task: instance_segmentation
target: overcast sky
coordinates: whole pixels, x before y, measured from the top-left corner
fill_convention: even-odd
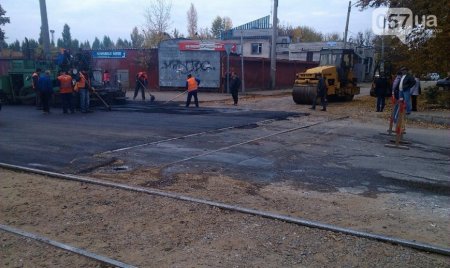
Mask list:
[[[151,0],[46,0],[49,28],[55,31],[55,39],[60,38],[65,22],[70,26],[72,37],[82,42],[89,40],[91,44],[96,36],[102,41],[104,35],[108,35],[114,42],[119,38],[130,40],[130,33],[135,26],[142,27],[145,23],[144,10],[150,6]],[[217,15],[231,17],[234,27],[271,14],[274,0],[229,0],[225,1],[211,0],[194,0],[188,1],[172,0],[171,24],[170,33],[176,28],[180,32],[186,35],[187,31],[186,14],[192,2],[198,13],[198,28],[211,28],[212,22]],[[281,24],[295,26],[310,26],[323,33],[337,32],[344,33],[348,1],[344,0],[279,0],[278,17]],[[2,0],[0,4],[6,12],[5,16],[10,18],[10,23],[3,26],[7,36],[6,43],[12,43],[17,39],[22,42],[26,36],[38,40],[41,22],[40,15],[39,0]],[[371,10],[361,11],[353,6],[350,18],[349,36],[355,35],[359,31],[364,31],[371,28]]]

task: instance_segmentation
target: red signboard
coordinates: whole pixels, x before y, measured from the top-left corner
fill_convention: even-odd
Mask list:
[[[179,42],[179,50],[182,51],[200,51],[198,50],[207,51],[225,51],[225,42],[212,42],[192,41],[181,41],[183,42]],[[236,44],[232,44],[231,52],[236,52]]]

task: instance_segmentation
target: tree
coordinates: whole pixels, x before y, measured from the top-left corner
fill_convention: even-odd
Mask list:
[[[80,47],[79,41],[77,39],[73,39],[71,44],[70,49],[73,51],[77,51]]]
[[[5,23],[10,23],[10,19],[9,17],[5,17],[6,12],[2,7],[0,4],[0,26],[7,24]],[[0,41],[4,41],[5,39],[5,34],[4,30],[0,28]]]
[[[301,36],[300,37],[302,42],[319,42],[324,40],[324,38],[323,34],[313,28],[306,26],[301,26],[300,28],[300,32]]]
[[[144,37],[143,35],[139,33],[139,31],[137,27],[134,27],[131,34],[130,35],[131,40],[131,44],[133,48],[140,48],[143,46],[144,42]]]
[[[101,44],[99,39],[98,39],[96,36],[92,45],[92,49],[95,50],[97,50],[101,48]]]
[[[168,2],[165,0],[152,0],[150,6],[146,9],[144,14],[146,21],[146,29],[144,29],[145,43],[144,43],[146,47],[156,47],[162,41],[167,38],[168,34],[167,33],[171,23],[170,18],[171,16],[172,2]]]
[[[180,38],[182,36],[179,31],[175,28],[173,32],[173,37],[176,39]]]
[[[397,37],[388,36],[381,37],[384,41],[386,49],[385,51],[386,57],[392,61],[394,68],[398,68],[401,66],[407,66],[415,72],[420,73],[436,72],[445,73],[450,69],[450,64],[448,60],[450,57],[450,51],[447,46],[450,42],[450,21],[448,11],[448,0],[442,0],[429,1],[425,0],[361,0],[356,3],[362,10],[369,7],[376,8],[381,6],[390,7],[406,7],[410,9],[414,15],[413,22],[413,29],[406,39],[406,44],[401,43]],[[429,27],[425,24],[423,18],[427,19],[427,16],[435,16],[437,19],[437,25]]]
[[[342,39],[339,33],[335,32],[331,32],[333,33],[328,33],[324,35],[324,41],[342,41]]]
[[[187,13],[187,25],[188,37],[191,38],[195,38],[196,35],[198,30],[197,29],[197,23],[198,19],[197,12],[193,4],[191,2],[191,5]]]
[[[62,35],[62,48],[65,48],[70,49],[72,44],[72,40],[70,30],[70,26],[69,28],[68,24],[64,24]]]
[[[21,47],[20,42],[16,39],[17,40],[9,45],[9,49],[10,49],[14,51],[19,51],[17,52],[21,51]]]
[[[80,44],[80,48],[87,50],[90,50],[91,48],[90,42],[87,40],[85,42]]]
[[[200,28],[198,32],[198,37],[201,39],[209,39],[213,38],[213,37],[210,30],[206,27],[207,28]]]
[[[103,39],[102,46],[103,49],[114,49],[115,47],[115,45],[110,38],[110,37],[105,35]]]
[[[24,55],[29,59],[30,59],[34,56],[35,52],[36,49],[39,48],[39,44],[36,40],[32,39],[25,38],[21,46],[21,50],[23,54]]]
[[[228,17],[222,17],[218,16],[212,21],[211,32],[212,36],[216,38],[220,38],[221,32],[227,30],[231,29],[233,27],[232,20]]]
[[[116,48],[120,48],[118,49],[123,48],[124,48],[124,41],[119,37],[116,42]]]
[[[224,30],[230,30],[233,26],[233,24],[231,18],[230,18],[226,16],[222,18],[223,26]]]
[[[63,48],[64,47],[63,40],[60,38],[58,38],[57,41],[57,47],[59,48]]]
[[[212,35],[216,38],[219,38],[221,33],[224,29],[223,28],[223,21],[221,17],[219,16],[217,16],[213,21],[212,23],[211,30]]]

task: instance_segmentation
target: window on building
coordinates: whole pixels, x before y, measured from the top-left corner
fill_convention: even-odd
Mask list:
[[[307,54],[306,61],[310,62],[313,61],[313,54],[315,53],[311,52],[307,52]]]
[[[256,55],[262,54],[262,43],[252,43],[251,46],[251,54]]]

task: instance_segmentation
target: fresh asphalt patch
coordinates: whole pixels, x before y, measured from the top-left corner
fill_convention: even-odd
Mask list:
[[[111,113],[100,109],[88,114],[63,115],[60,109],[53,109],[51,115],[44,115],[30,106],[5,106],[0,115],[0,127],[2,131],[0,138],[0,162],[31,167],[52,171],[80,174],[91,172],[103,167],[115,168],[114,163],[118,160],[119,166],[131,170],[139,168],[159,168],[165,178],[181,172],[217,172],[236,178],[262,184],[286,181],[303,188],[325,192],[352,191],[356,194],[375,197],[379,193],[392,193],[412,191],[428,191],[439,194],[448,194],[450,187],[448,175],[449,148],[445,132],[425,133],[408,129],[407,138],[411,140],[410,150],[405,151],[383,147],[390,137],[374,134],[381,132],[379,128],[354,123],[350,120],[323,123],[312,127],[278,135],[269,136],[274,133],[309,124],[308,114],[287,112],[259,111],[235,108],[185,107],[174,104],[132,102],[122,106],[114,106]],[[233,145],[265,136],[270,137],[237,146]]]

